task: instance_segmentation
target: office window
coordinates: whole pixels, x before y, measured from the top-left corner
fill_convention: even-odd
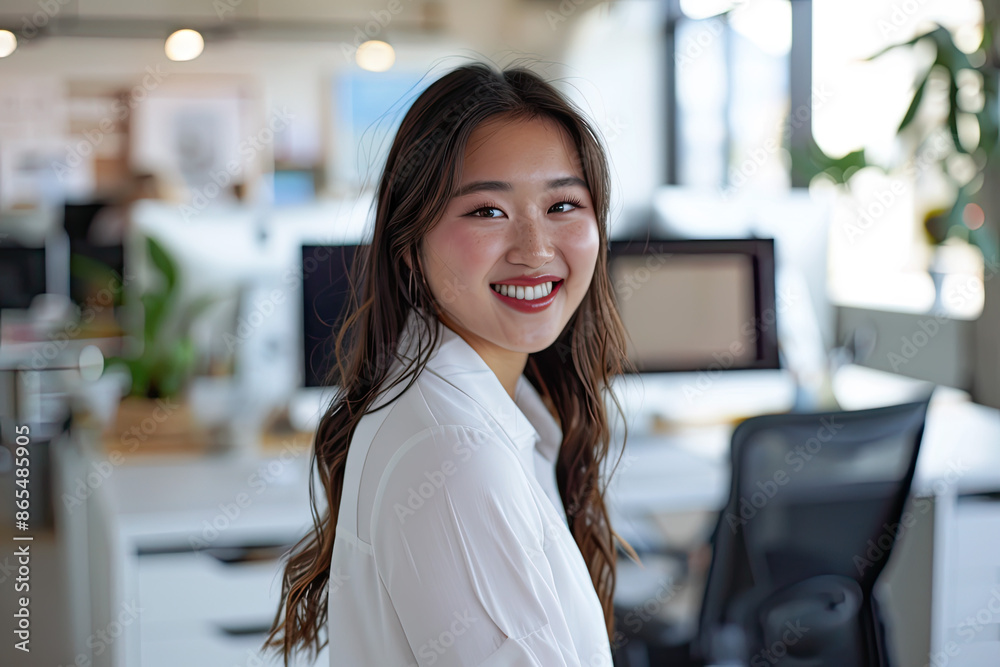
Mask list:
[[[676,182],[683,185],[721,188],[726,195],[734,195],[744,188],[779,190],[789,187],[789,157],[782,145],[785,123],[789,116],[788,60],[791,43],[791,8],[789,0],[755,0],[729,3],[734,8],[726,14],[701,19],[697,13],[706,3],[682,2],[675,33],[677,131]]]
[[[893,0],[813,0],[813,85],[829,92],[825,101],[814,108],[813,132],[817,146],[834,158],[864,148],[868,161],[892,167],[888,174],[874,168],[863,169],[850,179],[850,189],[836,188],[820,180],[813,182],[813,192],[829,194],[833,203],[829,259],[830,297],[836,303],[910,312],[926,312],[942,308],[954,317],[977,317],[982,307],[982,255],[961,243],[945,249],[930,247],[923,221],[936,210],[950,208],[956,192],[939,167],[938,160],[952,150],[950,136],[928,135],[922,148],[911,159],[895,132],[912,98],[916,78],[930,66],[934,55],[921,46],[893,49],[872,60],[867,59],[891,45],[905,42],[934,28],[937,22],[950,30],[959,48],[972,53],[982,38],[982,8],[979,0],[929,0],[904,4]],[[946,90],[929,84],[918,119],[934,123],[946,113]],[[927,267],[944,263],[947,275],[937,287]]]

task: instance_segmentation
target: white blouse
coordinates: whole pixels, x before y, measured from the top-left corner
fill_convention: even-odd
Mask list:
[[[418,665],[463,666],[611,667],[612,659],[602,608],[582,556],[569,530],[555,480],[554,464],[561,441],[561,430],[526,377],[519,377],[513,402],[498,379],[474,349],[452,330],[437,321],[441,343],[412,387],[403,393],[407,380],[379,398],[377,407],[400,395],[390,407],[364,415],[355,432],[348,454],[332,559],[328,604],[330,665],[397,667]],[[418,321],[412,312],[400,345],[409,359]]]

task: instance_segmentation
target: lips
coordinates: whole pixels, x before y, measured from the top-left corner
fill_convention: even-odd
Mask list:
[[[521,312],[534,313],[545,309],[554,302],[564,280],[558,280],[551,283],[542,283],[536,286],[512,286],[504,284],[497,284],[491,285],[491,291],[506,305]],[[548,284],[552,285],[551,290],[546,291]],[[542,294],[535,294],[536,289],[540,290]],[[521,298],[517,296],[520,290]]]
[[[490,287],[496,292],[507,297],[530,301],[548,296],[561,281],[546,281],[533,286],[531,285],[524,286],[505,283],[493,284]]]

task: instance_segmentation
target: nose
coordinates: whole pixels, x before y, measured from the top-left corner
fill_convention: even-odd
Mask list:
[[[554,259],[555,251],[548,222],[540,212],[529,211],[514,221],[514,235],[507,258],[510,263],[525,265],[533,269],[539,268]]]

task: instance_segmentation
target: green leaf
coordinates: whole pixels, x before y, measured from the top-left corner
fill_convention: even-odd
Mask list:
[[[159,270],[166,282],[166,292],[172,292],[177,282],[177,268],[175,263],[160,243],[151,237],[147,237],[147,249],[154,266]]]
[[[928,81],[930,77],[931,70],[929,69],[920,82],[917,87],[910,105],[900,124],[897,129],[897,133],[903,131],[915,118],[923,96]]]
[[[960,49],[956,45],[950,32],[945,28],[940,26],[929,34],[936,44],[938,48],[937,57],[937,61],[949,69],[954,75],[961,69],[969,69],[973,68],[968,56]]]
[[[987,154],[988,159],[992,156],[1000,139],[1000,127],[998,127],[998,118],[1000,118],[1000,107],[997,94],[998,84],[997,80],[998,72],[983,72],[983,86],[984,104],[983,109],[976,114],[980,129],[980,145]]]
[[[161,328],[165,319],[169,303],[169,298],[159,294],[149,293],[141,294],[140,298],[143,308],[144,325],[143,330],[143,338],[147,341],[154,339]]]
[[[917,36],[905,42],[894,44],[888,46],[871,55],[864,59],[866,61],[871,61],[876,59],[891,50],[905,46],[912,46],[922,40],[930,38],[936,42],[938,41],[933,38],[936,29]]]
[[[835,183],[846,184],[855,171],[870,165],[867,160],[864,149],[857,150],[838,158],[829,157],[813,140],[806,149],[790,149],[790,154],[792,158],[792,169],[809,181],[821,173],[830,177]]]
[[[958,102],[957,104],[958,88],[956,78],[952,73],[949,73],[949,97],[948,124],[955,148],[960,153],[968,154],[968,150],[961,143],[958,130]]]
[[[114,270],[106,264],[89,257],[75,253],[70,255],[70,271],[71,275],[81,280],[94,283],[110,282],[115,275]]]

